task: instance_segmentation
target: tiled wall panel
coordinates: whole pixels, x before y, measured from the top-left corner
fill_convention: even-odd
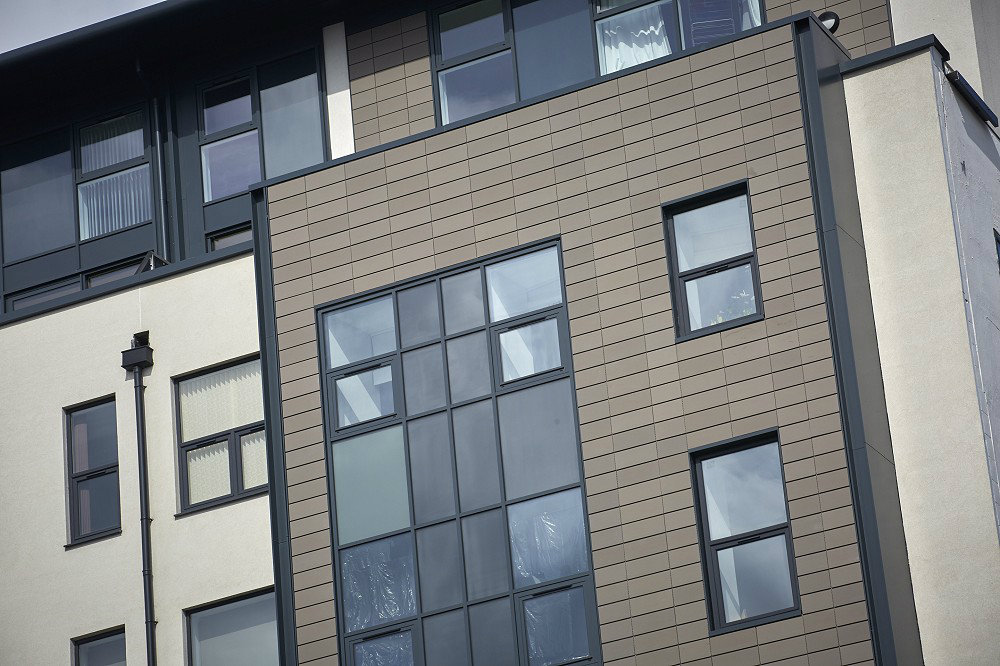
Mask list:
[[[768,20],[783,18],[804,11],[812,11],[819,14],[826,10],[835,11],[842,21],[835,35],[854,57],[869,54],[892,46],[889,17],[889,0],[764,0]]]

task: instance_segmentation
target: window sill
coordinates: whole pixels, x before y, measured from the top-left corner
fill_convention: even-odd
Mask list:
[[[746,317],[699,329],[696,331],[675,336],[675,344],[689,341],[717,333],[737,328],[749,324],[765,320],[764,313],[760,313]]]
[[[71,543],[63,545],[65,550],[71,550],[76,548],[119,536],[123,533],[120,527],[116,529],[90,535],[74,540]]]
[[[269,485],[264,485],[262,487],[236,495],[225,496],[212,500],[207,501],[196,506],[184,509],[174,515],[174,520],[201,513],[224,506],[234,504],[258,497],[268,495]]]
[[[772,623],[803,615],[800,606],[793,609],[751,619],[739,623],[735,623],[718,629],[709,629],[708,636],[713,637]]]

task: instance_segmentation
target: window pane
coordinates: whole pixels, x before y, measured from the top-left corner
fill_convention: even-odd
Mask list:
[[[252,121],[251,87],[249,79],[242,79],[204,91],[204,133],[209,134]]]
[[[416,414],[445,405],[444,371],[441,344],[431,346],[405,353],[402,357],[405,399],[408,414]]]
[[[323,161],[323,133],[315,52],[308,51],[262,67],[259,80],[262,130],[264,139],[264,157],[266,176],[271,179]]]
[[[485,332],[478,332],[470,335],[448,341],[447,346],[449,377],[452,403],[456,403],[488,394],[491,390],[490,359]]]
[[[489,297],[491,320],[495,322],[561,303],[562,297],[557,248],[553,247],[538,252],[521,256],[486,267],[486,273]]]
[[[683,13],[689,25],[688,48],[694,48],[723,39],[738,32],[761,25],[760,0],[683,0]]]
[[[478,49],[503,42],[505,38],[505,33],[500,0],[480,0],[454,10],[442,13],[439,18],[441,58],[445,60],[472,52]]]
[[[411,534],[407,533],[343,550],[341,554],[341,567],[346,631],[351,632],[413,616],[416,612],[413,542]]]
[[[378,637],[357,643],[354,647],[354,666],[412,666],[414,662],[413,655],[412,636],[410,630]]]
[[[278,650],[275,600],[273,592],[213,608],[192,613],[190,617],[191,646],[193,666],[229,666],[233,664],[244,666],[272,666],[278,662]]]
[[[516,666],[518,659],[514,635],[510,598],[506,597],[469,607],[469,612],[472,641],[473,663],[477,665],[484,664],[491,666]]]
[[[516,101],[512,53],[508,50],[457,66],[439,73],[439,86],[443,124],[454,122],[509,105]]]
[[[462,610],[456,610],[424,619],[423,625],[424,633],[424,645],[427,665],[466,666],[470,665],[468,653],[469,647],[465,617]]]
[[[140,268],[141,262],[137,263],[131,263],[127,265],[93,274],[87,276],[87,286],[90,288],[117,281],[137,274]]]
[[[704,460],[701,464],[710,533],[710,539],[715,540],[787,522],[787,516],[778,444],[776,442]]]
[[[681,48],[675,0],[663,0],[596,21],[599,62],[602,75],[637,65],[678,52]],[[624,3],[601,3],[601,9]]]
[[[499,397],[500,432],[506,490],[508,499],[514,499],[579,481],[579,451],[571,387],[568,378],[504,395]]]
[[[257,129],[205,145],[201,147],[202,161],[203,191],[204,201],[208,202],[247,190],[249,186],[261,181],[261,174],[258,135]]]
[[[512,12],[515,36],[519,86],[522,100],[541,95],[593,78],[595,71],[592,47],[589,37],[591,16],[589,0],[537,0],[527,3],[513,5]]]
[[[16,311],[24,309],[60,298],[81,291],[80,283],[77,279],[72,282],[58,285],[47,288],[41,291],[36,291],[19,296],[11,297],[7,299],[7,308],[12,311]]]
[[[586,619],[584,591],[580,588],[575,587],[570,589],[542,595],[528,599],[524,602],[525,624],[528,641],[529,664],[533,666],[547,666],[564,663],[589,656],[589,642]]]
[[[753,252],[747,197],[741,196],[673,215],[673,222],[679,271],[684,272],[733,257]]]
[[[74,411],[70,414],[72,471],[76,473],[116,463],[118,458],[115,402],[108,402]]]
[[[421,607],[424,613],[460,603],[464,600],[462,581],[462,562],[458,534],[458,525],[454,522],[447,522],[419,530],[417,534],[418,560],[420,564],[420,583]]]
[[[252,240],[252,230],[248,228],[234,231],[211,238],[211,248],[213,251],[228,248]]]
[[[80,238],[83,240],[121,230],[152,219],[152,196],[149,164],[145,164],[83,183],[78,186],[80,226]]]
[[[588,569],[586,538],[582,502],[579,490],[573,489],[512,505],[508,510],[512,559],[515,587],[541,583],[583,572]]]
[[[393,382],[391,365],[381,367],[352,375],[336,380],[338,427],[344,427],[388,415],[394,413]]]
[[[266,437],[264,431],[259,431],[241,437],[242,479],[244,489],[254,488],[268,483],[266,449]]]
[[[508,591],[509,583],[506,535],[500,510],[492,510],[470,516],[462,520],[462,526],[468,599],[472,600]]]
[[[695,330],[756,314],[757,308],[751,266],[748,264],[684,282],[687,301],[690,330]]]
[[[503,372],[503,381],[510,381],[562,366],[559,344],[558,322],[555,318],[539,322],[500,333],[499,339]]]
[[[391,296],[386,296],[327,314],[324,321],[326,330],[331,367],[337,367],[394,351],[396,346],[394,310]]]
[[[84,536],[120,526],[120,511],[118,473],[116,471],[80,481],[77,485],[77,503],[79,536]]]
[[[264,420],[260,361],[255,359],[250,361],[181,381],[178,386],[181,428],[181,440],[187,442]]]
[[[429,283],[398,292],[398,299],[401,345],[406,347],[440,337],[439,311],[436,284]]]
[[[792,593],[785,535],[780,535],[718,551],[718,557],[725,621],[730,622],[745,619],[791,607],[794,603]]]
[[[408,423],[410,460],[415,518],[418,524],[453,515],[455,511],[454,488],[454,480],[449,439],[447,414],[443,412]]]
[[[484,315],[481,274],[478,269],[447,278],[441,280],[445,320],[446,334],[451,334],[482,326],[484,322]]]
[[[83,174],[141,157],[145,154],[143,131],[143,114],[139,110],[129,114],[80,129],[80,148],[81,170]]]
[[[500,479],[496,446],[495,422],[492,401],[488,400],[452,410],[461,511],[468,511],[495,504],[500,502]]]
[[[228,441],[222,441],[186,452],[186,457],[188,484],[188,504],[193,504],[228,495],[232,492]]]
[[[402,427],[397,426],[344,440],[333,444],[333,460],[337,522],[339,543],[345,544],[408,527],[410,523],[409,504]]]
[[[77,650],[77,666],[126,666],[125,639],[124,632],[110,636],[79,644]]]

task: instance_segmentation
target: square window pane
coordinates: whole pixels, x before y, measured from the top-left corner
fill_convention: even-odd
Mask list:
[[[407,533],[345,549],[341,554],[342,596],[345,612],[345,626],[348,633],[411,617],[417,613],[413,543],[412,536]]]
[[[707,459],[700,463],[711,539],[716,540],[787,522],[786,507],[778,442]]]
[[[408,441],[410,456],[410,468],[415,519],[418,524],[454,515],[455,511],[454,488],[454,481],[447,413],[443,412],[409,422],[408,427]]]
[[[125,633],[119,633],[114,635],[81,643],[77,646],[77,666],[126,666]]]
[[[409,499],[402,427],[397,426],[339,441],[333,445],[333,459],[337,525],[339,543],[345,544],[401,529],[410,526]]]
[[[448,340],[447,347],[449,377],[452,403],[456,403],[486,395],[491,391],[490,361],[486,333],[481,331],[464,337]]]
[[[224,440],[186,452],[188,491],[188,503],[192,505],[205,501],[228,495],[232,492],[228,441]]]
[[[482,326],[485,322],[481,275],[478,269],[443,279],[441,283],[444,309],[446,333],[449,335]]]
[[[601,74],[607,74],[679,52],[681,48],[681,43],[676,6],[673,0],[663,0],[596,21],[599,63]],[[601,9],[606,9],[623,3],[601,3]]]
[[[152,193],[149,164],[145,164],[89,181],[78,185],[80,237],[83,240],[114,232],[148,221],[152,219]]]
[[[404,386],[407,413],[411,415],[444,406],[446,402],[444,371],[441,344],[431,346],[405,353],[402,357]]]
[[[695,48],[724,39],[739,32],[761,25],[760,0],[682,0],[683,14],[688,25],[687,48]]]
[[[252,121],[251,86],[249,79],[242,79],[212,88],[204,92],[204,104],[203,121],[205,134],[209,134]]]
[[[525,625],[528,641],[529,665],[534,666],[550,666],[564,663],[589,656],[589,640],[586,618],[584,590],[575,586],[569,589],[533,597],[524,602]]]
[[[545,582],[584,572],[589,569],[587,558],[587,546],[581,493],[577,488],[511,505],[508,510],[512,560],[515,588]]]
[[[562,365],[560,352],[558,322],[555,318],[542,321],[503,332],[499,336],[499,340],[503,374],[503,381],[507,382],[556,368]]]
[[[469,648],[468,637],[464,612],[459,609],[424,619],[423,625],[424,633],[424,646],[427,665],[470,666],[468,652]]]
[[[509,590],[509,580],[506,535],[500,510],[492,510],[463,518],[462,523],[463,541],[468,599],[473,600],[505,592]]]
[[[552,247],[541,251],[521,256],[487,267],[486,271],[491,321],[495,322],[561,303],[562,295],[557,248]]]
[[[505,32],[500,0],[480,0],[458,8],[442,13],[439,18],[441,58],[445,60],[470,53],[482,48],[503,42],[505,38]]]
[[[750,618],[792,607],[794,603],[788,561],[786,536],[780,535],[717,551],[725,619],[726,623]]]
[[[338,427],[343,427],[382,417],[394,413],[392,366],[383,366],[341,378],[336,380]]]
[[[266,177],[273,178],[323,162],[323,136],[316,56],[315,51],[307,51],[261,67],[259,76],[261,120]]]
[[[459,121],[479,114],[488,112],[515,103],[516,98],[512,55],[509,50],[495,54],[439,72],[439,89],[443,124]]]
[[[81,173],[85,174],[100,169],[141,157],[145,151],[143,125],[143,115],[140,110],[132,113],[85,127],[80,129],[80,145]]]
[[[404,348],[440,337],[440,330],[439,311],[436,285],[434,282],[401,291],[397,295],[398,301],[401,343]]]
[[[233,664],[244,666],[272,666],[278,662],[278,649],[276,611],[274,593],[268,593],[190,614],[192,666],[229,666]]]
[[[249,489],[268,484],[266,446],[266,438],[264,430],[241,436],[242,481],[244,489]]]
[[[591,11],[589,0],[536,0],[511,5],[515,37],[519,87],[522,99],[528,99],[579,83],[596,76],[591,42],[586,37],[590,29]]]
[[[687,301],[690,331],[695,331],[699,329],[756,314],[757,306],[751,266],[747,264],[687,281],[684,284]]]
[[[117,470],[98,476],[80,481],[76,484],[78,520],[77,525],[79,532],[76,536],[80,537],[120,527],[120,513],[119,480]]]
[[[118,459],[115,402],[106,402],[101,404],[73,411],[70,415],[70,431],[72,468],[73,474],[115,463]]]
[[[457,408],[452,413],[461,510],[468,511],[500,503],[500,483],[499,466],[496,445],[495,422],[492,400],[481,402]]]
[[[182,441],[187,442],[255,423],[264,420],[260,360],[253,360],[180,381],[178,387]]]
[[[446,522],[422,529],[417,531],[418,560],[420,564],[420,582],[421,608],[424,613],[460,603],[464,600],[464,592],[462,582],[462,555],[457,522]]]
[[[679,272],[684,272],[752,252],[753,247],[747,197],[742,195],[736,197],[673,215],[673,223]]]
[[[388,353],[396,350],[396,337],[394,311],[391,295],[355,305],[329,313],[324,318],[331,367],[338,367]]]
[[[414,662],[413,653],[412,636],[410,631],[404,631],[378,637],[354,644],[354,666],[413,666]]]
[[[506,597],[468,607],[472,641],[473,663],[477,665],[486,664],[490,666],[516,666],[518,659],[514,631],[510,597]]]
[[[204,202],[208,202],[245,191],[252,185],[262,180],[260,162],[258,134],[257,129],[202,146],[201,151]]]

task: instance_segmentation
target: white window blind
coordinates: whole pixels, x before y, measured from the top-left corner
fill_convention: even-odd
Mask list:
[[[263,407],[260,362],[256,360],[182,381],[179,385],[181,440],[186,442],[233,429],[263,420]]]

